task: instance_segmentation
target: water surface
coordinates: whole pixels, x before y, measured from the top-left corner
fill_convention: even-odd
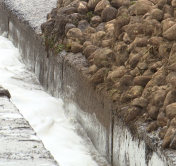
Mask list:
[[[104,166],[108,165],[105,159],[100,156],[93,146],[83,130],[74,118],[70,117],[71,118],[66,117],[64,113],[64,104],[63,100],[52,97],[49,93],[45,92],[33,73],[29,70],[25,66],[22,61],[18,51],[9,40],[5,38],[0,36],[0,83],[4,88],[8,89],[12,97],[11,100],[17,107],[22,114],[29,122],[36,132],[38,136],[43,142],[45,146],[51,153],[61,166]]]

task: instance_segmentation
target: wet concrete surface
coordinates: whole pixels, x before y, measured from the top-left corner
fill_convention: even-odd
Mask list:
[[[52,156],[51,156],[50,152],[46,150],[42,142],[36,135],[36,134],[29,124],[23,117],[15,106],[11,102],[7,97],[1,97],[0,100],[0,166],[59,166]]]

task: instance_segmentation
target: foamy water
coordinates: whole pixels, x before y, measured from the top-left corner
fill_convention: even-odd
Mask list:
[[[0,84],[6,89],[8,89],[12,97],[11,100],[17,107],[25,118],[26,118],[37,133],[38,137],[42,140],[45,146],[51,153],[61,166],[106,166],[108,165],[105,159],[101,157],[97,151],[96,151],[88,138],[87,138],[85,133],[77,122],[74,118],[66,118],[64,114],[64,103],[62,99],[57,99],[53,97],[49,94],[45,92],[37,80],[35,76],[32,72],[28,70],[22,62],[18,51],[8,39],[0,36]]]

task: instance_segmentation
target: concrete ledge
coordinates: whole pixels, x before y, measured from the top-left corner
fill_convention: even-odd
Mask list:
[[[86,67],[85,57],[80,54],[68,54],[63,52],[56,56],[50,52],[48,58],[44,47],[42,44],[42,38],[35,32],[34,28],[28,25],[24,19],[19,19],[16,14],[7,7],[4,1],[0,0],[0,24],[1,28],[0,33],[8,30],[8,37],[19,49],[24,61],[28,67],[35,72],[37,77],[44,88],[54,96],[64,98],[67,104],[66,109],[68,114],[76,117],[87,133],[97,150],[114,166],[134,166],[151,166],[158,165],[163,166],[167,165],[172,166],[176,165],[175,158],[176,160],[176,152],[173,150],[164,150],[159,147],[153,136],[145,133],[145,125],[142,127],[140,123],[135,126],[128,126],[121,121],[118,115],[118,106],[111,102],[108,96],[101,89],[97,89],[90,83],[89,83],[85,73]],[[70,113],[69,107],[75,107],[75,111]]]
[[[11,103],[9,99],[5,97],[1,97],[0,100],[0,125],[1,123],[0,130],[0,165],[5,166],[15,165],[18,166],[36,166],[42,165],[51,166],[58,166],[57,162],[54,159],[51,155],[49,151],[46,150],[42,142],[36,135],[36,134],[29,124],[23,117],[19,112],[15,106]]]

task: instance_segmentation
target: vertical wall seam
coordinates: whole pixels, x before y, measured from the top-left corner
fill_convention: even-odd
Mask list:
[[[9,28],[10,24],[9,26],[10,22],[9,24],[10,20],[9,16],[7,17],[8,19],[8,27],[7,34],[7,38],[9,38],[9,34],[10,26]]]
[[[112,109],[111,114],[112,114],[111,119],[111,165],[113,166],[113,152],[114,138],[114,113]]]
[[[63,88],[64,76],[64,58],[62,56],[62,66],[61,71],[62,69],[61,73],[62,71],[61,76],[61,93],[63,96],[63,90],[64,92]]]

